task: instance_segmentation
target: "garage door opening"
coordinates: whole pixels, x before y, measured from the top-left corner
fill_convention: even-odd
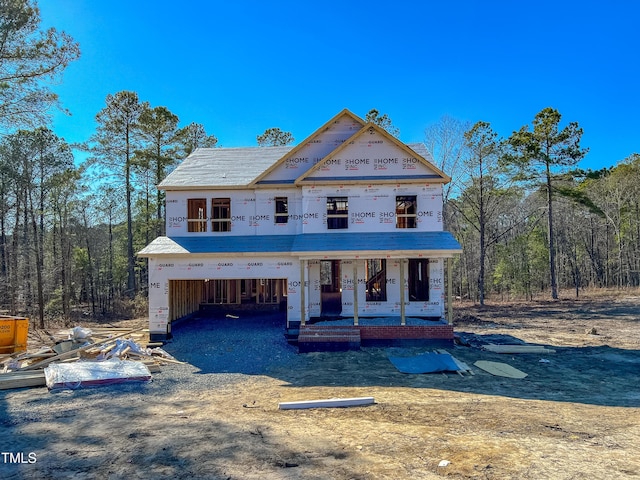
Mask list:
[[[241,311],[279,311],[286,312],[287,304],[287,279],[204,279],[202,280],[169,280],[169,320],[173,321],[200,311],[215,311],[222,310],[226,312]]]

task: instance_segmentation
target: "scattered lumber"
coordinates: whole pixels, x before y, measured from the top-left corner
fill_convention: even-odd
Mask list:
[[[338,398],[319,400],[284,402],[279,403],[279,409],[283,410],[292,409],[326,408],[334,408],[371,405],[375,403],[374,397],[356,397],[354,398]]]
[[[143,359],[152,359],[160,362],[164,362],[178,364],[182,365],[187,363],[170,358],[161,356],[142,354],[135,352],[128,352],[129,357],[137,357]]]
[[[137,329],[131,330],[109,338],[107,341],[95,342],[85,346],[49,358],[28,366],[20,368],[18,371],[33,370],[45,367],[52,363],[74,357],[75,356],[84,351],[89,350],[99,345],[112,342],[119,338],[129,335],[132,333],[142,330],[142,327]]]
[[[136,339],[144,345],[149,338],[145,338],[148,328],[99,327],[85,330],[77,327],[83,338],[72,339],[72,332],[65,330],[52,334],[45,330],[48,340],[44,340],[38,331],[34,343],[40,345],[36,351],[22,352],[0,355],[0,364],[4,364],[4,373],[0,373],[0,390],[42,386],[46,386],[45,367],[56,365],[55,369],[71,368],[73,372],[83,368],[99,369],[109,367],[103,361],[89,362],[89,367],[82,367],[86,362],[74,363],[83,360],[103,357],[119,346],[121,350],[116,357],[126,362],[130,361],[142,368],[146,368],[149,373],[160,373],[160,365],[171,363],[183,364],[169,355],[158,348],[147,354],[145,350],[140,351],[140,346],[132,339]],[[22,364],[21,368],[15,369],[22,361],[35,362],[29,365]],[[131,378],[128,380],[147,380],[147,374],[142,377]],[[123,337],[128,337],[123,349],[121,345]],[[66,349],[61,343],[70,344]],[[49,339],[52,345],[46,344]],[[96,384],[103,383],[101,379]],[[7,372],[10,368],[15,370]]]

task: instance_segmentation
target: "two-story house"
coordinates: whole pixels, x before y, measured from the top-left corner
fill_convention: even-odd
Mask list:
[[[445,262],[462,249],[451,234],[442,230],[442,185],[451,180],[429,161],[430,157],[423,144],[406,145],[380,128],[345,109],[296,146],[196,149],[157,187],[166,191],[166,235],[153,241],[138,254],[149,259],[149,327],[154,338],[170,335],[171,322],[210,304],[232,307],[250,304],[276,306],[286,311],[286,329],[302,331],[316,319],[346,318],[368,338],[453,338],[450,316],[450,295],[445,280]],[[380,326],[380,319],[385,318],[393,329]]]

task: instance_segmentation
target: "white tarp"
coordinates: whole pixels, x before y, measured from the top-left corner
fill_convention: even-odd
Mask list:
[[[67,389],[74,389],[91,386],[98,386],[129,382],[145,382],[151,380],[151,374],[148,368],[142,362],[130,361],[124,361],[115,359],[100,362],[80,361],[73,363],[63,363],[51,364],[44,369],[46,384],[50,390]]]

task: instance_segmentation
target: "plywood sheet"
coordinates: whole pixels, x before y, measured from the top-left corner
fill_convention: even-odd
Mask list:
[[[491,374],[496,376],[500,376],[510,378],[515,378],[519,379],[524,378],[529,375],[505,363],[488,361],[481,360],[475,362],[474,365],[479,368]]]

